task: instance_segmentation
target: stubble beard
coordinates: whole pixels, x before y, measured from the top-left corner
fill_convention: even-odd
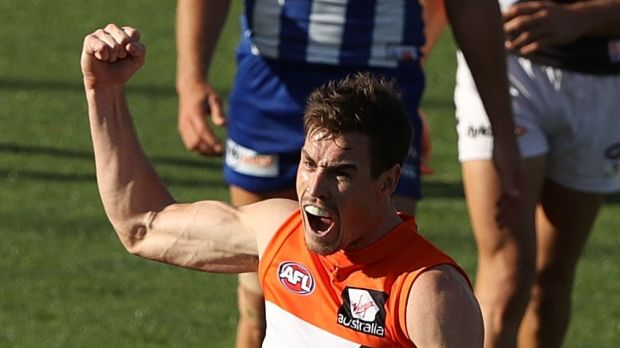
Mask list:
[[[339,243],[330,243],[328,244],[322,243],[314,239],[308,238],[306,235],[305,240],[307,249],[314,253],[324,256],[333,254],[339,250]]]

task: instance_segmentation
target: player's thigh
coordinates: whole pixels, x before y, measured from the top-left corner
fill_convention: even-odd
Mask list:
[[[537,212],[538,254],[538,268],[544,273],[559,277],[568,281],[573,277],[576,265],[589,236],[597,214],[604,199],[604,195],[599,193],[591,193],[574,190],[556,182],[551,179],[546,179],[544,186],[540,205]]]
[[[507,241],[511,241],[515,247],[522,248],[522,252],[529,256],[533,259],[535,252],[534,212],[538,200],[545,169],[545,160],[543,156],[523,160],[527,170],[524,178],[525,182],[523,196],[524,205],[516,224],[508,228],[499,228],[496,217],[498,211],[497,204],[502,192],[501,181],[492,160],[471,160],[462,162],[461,166],[465,195],[471,224],[480,252],[492,254],[507,246]]]
[[[619,185],[618,178],[620,171],[620,119],[618,115],[620,101],[617,97],[617,92],[620,88],[620,76],[602,76],[560,71],[562,75],[562,85],[555,100],[562,112],[559,114],[555,132],[548,132],[550,145],[546,175],[547,179],[544,185],[538,217],[539,263],[541,269],[551,269],[560,276],[572,277],[577,260],[584,247],[605,194],[616,191]]]
[[[265,307],[263,294],[258,281],[257,273],[241,273],[238,277],[237,299],[238,309],[240,316],[240,321],[248,325],[265,328]]]

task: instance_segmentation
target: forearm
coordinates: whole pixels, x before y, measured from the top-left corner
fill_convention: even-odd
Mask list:
[[[177,4],[176,25],[177,59],[177,89],[194,82],[201,82],[206,80],[212,57],[221,31],[226,19],[229,7],[229,0],[178,0]]]
[[[497,0],[446,0],[446,8],[448,17],[453,30],[455,39],[464,56],[471,71],[482,101],[491,123],[494,134],[501,136],[510,135],[514,129],[510,96],[508,90],[508,80],[506,68],[506,56],[504,47],[503,24]]]
[[[86,88],[90,124],[95,158],[97,182],[103,204],[107,215],[124,245],[128,246],[136,240],[137,236],[144,232],[144,221],[149,212],[159,211],[175,201],[164,186],[145,156],[138,142],[130,115],[121,86],[94,89]]]
[[[578,2],[566,5],[566,6],[577,15],[579,19],[575,25],[580,25],[582,29],[582,36],[609,36],[620,35],[620,0],[593,0],[595,1]]]

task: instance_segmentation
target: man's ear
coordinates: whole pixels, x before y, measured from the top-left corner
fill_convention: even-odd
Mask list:
[[[378,177],[379,183],[379,193],[384,195],[391,196],[395,191],[400,177],[401,171],[401,165],[397,164],[380,174],[379,179]]]

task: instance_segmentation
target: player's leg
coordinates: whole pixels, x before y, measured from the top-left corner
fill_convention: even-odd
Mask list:
[[[423,175],[430,175],[434,174],[434,170],[430,166],[430,162],[432,150],[431,133],[430,126],[425,113],[424,113],[421,108],[418,112],[420,116],[421,120],[422,127],[421,143],[420,162],[420,173]]]
[[[412,144],[408,155],[402,167],[401,174],[397,188],[394,197],[394,202],[397,209],[414,217],[416,210],[417,202],[422,198],[421,185],[423,146],[424,123],[420,114],[420,100],[424,86],[424,73],[417,65],[405,66],[394,69],[377,69],[372,72],[394,80],[401,94],[405,109],[410,118],[413,134]]]
[[[497,210],[497,201],[501,194],[500,179],[492,160],[493,142],[491,125],[476,89],[475,84],[462,55],[458,53],[457,85],[455,91],[459,158],[461,162],[462,176],[470,222],[477,246],[478,262],[475,283],[475,292],[481,306],[485,327],[485,347],[515,347],[518,328],[527,304],[535,268],[535,250],[534,211],[537,198],[536,193],[544,171],[544,159],[532,160],[532,175],[527,193],[526,206],[523,211],[524,216],[518,220],[520,224],[500,229],[495,218]]]
[[[577,264],[605,195],[618,189],[618,175],[620,171],[620,141],[617,91],[620,87],[620,75],[599,76],[545,68],[545,74],[537,79],[552,78],[556,85],[546,90],[554,92],[545,99],[553,100],[557,117],[550,116],[546,122],[551,126],[547,132],[550,146],[547,158],[547,172],[537,213],[537,236],[538,240],[537,271],[530,301],[519,337],[521,347],[559,347],[565,335],[571,311],[571,296]],[[543,70],[533,65],[534,70]]]
[[[493,141],[491,126],[478,95],[471,74],[467,68],[462,55],[459,55],[455,101],[457,108],[457,130],[459,138],[459,158],[462,162],[463,178],[469,214],[478,249],[478,267],[476,279],[476,294],[480,302],[485,322],[485,347],[514,347],[517,343],[518,330],[528,302],[535,273],[536,251],[535,212],[549,164],[546,159],[549,148],[548,139],[543,129],[557,112],[549,109],[549,100],[556,100],[556,90],[553,83],[548,82],[546,70],[532,69],[529,62],[515,56],[509,56],[508,61],[511,94],[520,150],[524,160],[525,171],[524,206],[523,215],[513,227],[500,229],[495,221],[496,203],[500,194],[500,180],[491,160]]]
[[[421,196],[420,159],[419,154],[421,143],[418,136],[421,132],[418,125],[420,125],[419,118],[417,122],[412,120],[414,131],[413,130],[414,139],[408,156],[403,165],[397,188],[393,198],[393,200],[397,210],[415,217],[417,202]]]
[[[591,230],[604,197],[602,194],[586,193],[573,190],[547,179],[544,184],[540,205],[537,210],[538,255],[536,275],[531,297],[519,336],[519,347],[560,347],[566,332],[571,310],[571,296],[577,263]]]
[[[266,325],[264,300],[258,284],[257,273],[243,273],[238,275],[237,298],[237,306],[239,315],[237,324],[236,339],[236,348],[248,348],[261,347],[263,341],[265,336]]]
[[[264,338],[266,326],[265,323],[265,310],[264,301],[256,273],[241,273],[239,277],[237,292],[237,300],[239,315],[236,338],[236,347],[240,348],[261,347]],[[240,187],[234,185],[230,187],[231,204],[239,206],[249,204],[271,198],[283,198],[296,199],[296,193],[293,188],[286,190],[264,193],[258,193],[246,190]]]
[[[477,245],[478,255],[478,264],[475,282],[475,292],[480,303],[485,323],[485,347],[515,347],[518,329],[527,304],[534,274],[536,249],[534,226],[534,211],[544,169],[544,157],[539,157],[526,161],[528,173],[524,212],[517,224],[508,228],[499,228],[495,219],[497,201],[500,194],[500,182],[492,160],[471,160],[462,162],[463,181],[470,220]]]

